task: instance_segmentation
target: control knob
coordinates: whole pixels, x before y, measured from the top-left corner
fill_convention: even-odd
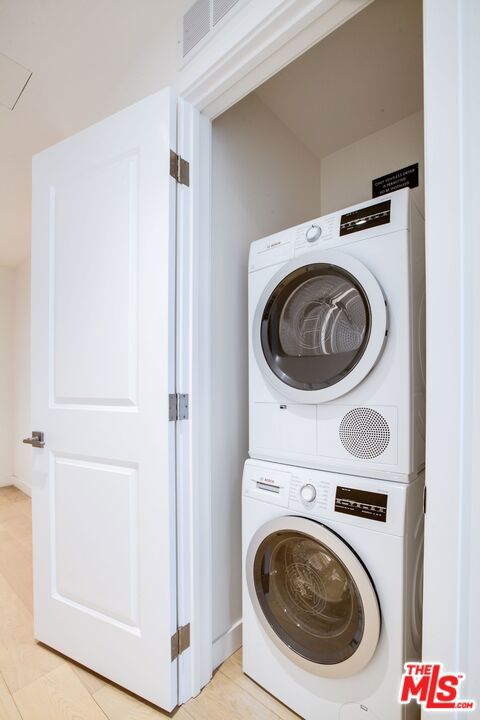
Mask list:
[[[308,484],[303,485],[300,491],[300,495],[303,501],[309,503],[314,501],[316,497],[316,489],[314,485],[310,483],[306,483]]]
[[[320,226],[312,224],[306,231],[305,237],[306,237],[307,242],[314,242],[320,238],[322,231]]]

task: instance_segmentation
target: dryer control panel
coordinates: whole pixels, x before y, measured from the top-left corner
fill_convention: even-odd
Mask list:
[[[388,234],[401,230],[407,230],[409,226],[409,189],[405,188],[384,196],[379,200],[370,200],[317,218],[258,240],[251,243],[249,258],[249,272],[254,272],[266,267],[286,262],[294,257],[314,251],[337,247],[378,236],[380,240]]]
[[[366,207],[343,214],[340,219],[340,236],[347,235],[365,230],[374,227],[390,223],[391,211],[391,200],[386,201],[370,205]]]

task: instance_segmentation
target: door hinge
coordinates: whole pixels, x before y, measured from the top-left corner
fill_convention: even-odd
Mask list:
[[[176,153],[175,151],[171,150],[170,153],[170,175],[180,184],[182,184],[188,187],[189,185],[189,163]]]
[[[189,413],[189,394],[184,394],[175,393],[169,395],[169,421],[176,421],[188,419]]]
[[[427,504],[427,488],[428,487],[424,486],[423,499],[423,510],[424,514],[426,514]]]
[[[171,658],[172,662],[181,654],[190,647],[190,623],[185,625],[178,628],[176,632],[171,638]]]

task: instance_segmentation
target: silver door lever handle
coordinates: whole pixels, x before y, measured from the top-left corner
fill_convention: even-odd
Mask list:
[[[45,445],[44,437],[44,433],[40,431],[32,431],[32,437],[23,439],[23,443],[32,445],[34,447],[39,448],[43,448]]]

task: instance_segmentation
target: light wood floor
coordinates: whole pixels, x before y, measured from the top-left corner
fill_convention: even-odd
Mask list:
[[[32,614],[31,506],[30,499],[14,487],[0,488],[0,720],[106,720],[146,720],[169,717],[164,714],[45,648],[36,644],[33,637]],[[204,690],[175,713],[175,720],[240,720],[246,718],[258,720],[299,720],[296,716],[241,673],[241,650],[225,662]]]

